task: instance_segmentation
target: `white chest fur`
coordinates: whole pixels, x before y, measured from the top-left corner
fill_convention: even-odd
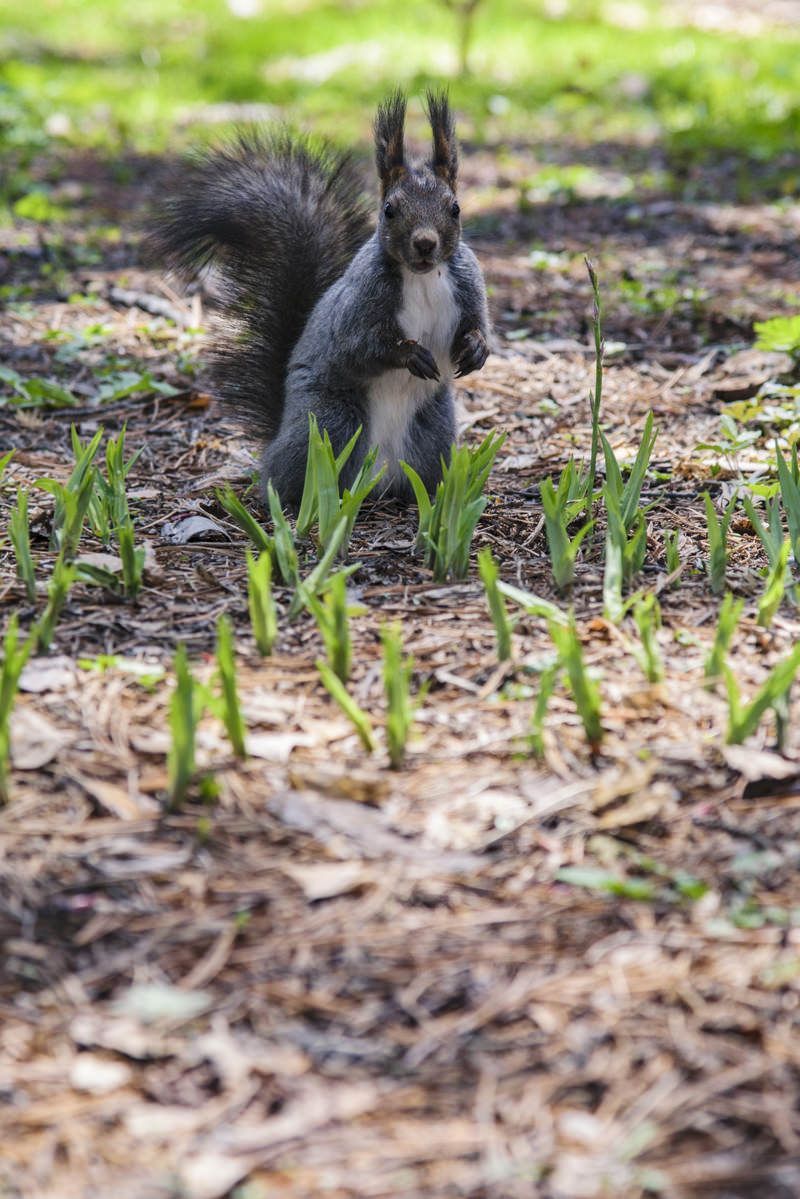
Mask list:
[[[431,352],[436,360],[440,376],[439,381],[418,379],[405,368],[387,371],[373,380],[369,393],[369,446],[379,445],[378,465],[387,462],[387,481],[401,472],[397,460],[406,456],[405,441],[409,426],[416,412],[442,383],[448,383],[453,372],[450,350],[458,323],[458,311],[448,270],[443,266],[423,276],[404,270],[402,300],[397,322],[405,337],[417,341]]]

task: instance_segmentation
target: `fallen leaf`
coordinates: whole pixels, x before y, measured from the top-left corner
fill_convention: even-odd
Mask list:
[[[374,873],[357,860],[340,862],[303,865],[286,863],[281,866],[281,871],[296,881],[301,887],[306,897],[310,902],[346,893],[374,880]]]
[[[749,781],[753,782],[763,779],[786,780],[800,775],[800,765],[787,759],[776,753],[756,750],[742,745],[725,745],[722,750],[723,757],[727,765],[741,774]]]
[[[21,672],[19,680],[19,690],[26,692],[40,694],[46,692],[64,691],[76,685],[77,671],[75,662],[67,656],[57,656],[55,657],[37,657],[29,659]]]
[[[160,805],[148,796],[136,793],[108,781],[89,777],[76,775],[76,780],[85,791],[95,799],[107,810],[122,820],[133,820],[158,812]]]
[[[290,732],[288,733],[248,733],[245,738],[245,747],[249,755],[270,762],[283,764],[287,763],[294,748],[299,747],[313,747],[316,743],[314,737],[308,734]]]
[[[196,515],[190,515],[174,523],[168,521],[161,527],[161,536],[164,541],[173,544],[182,545],[192,540],[206,538],[209,534],[230,540],[230,536],[223,527],[207,517]]]
[[[11,755],[14,766],[21,770],[37,770],[55,758],[61,750],[76,740],[76,734],[58,728],[45,717],[23,705],[12,712],[10,720],[10,735]]]

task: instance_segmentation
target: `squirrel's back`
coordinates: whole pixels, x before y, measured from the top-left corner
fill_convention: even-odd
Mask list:
[[[148,249],[184,277],[213,266],[226,319],[225,333],[212,349],[212,367],[220,396],[260,437],[274,438],[281,421],[287,363],[315,304],[342,273],[370,233],[370,216],[351,158],[282,131],[274,134],[244,133],[231,145],[197,155],[182,177],[179,189],[164,205],[162,215]]]

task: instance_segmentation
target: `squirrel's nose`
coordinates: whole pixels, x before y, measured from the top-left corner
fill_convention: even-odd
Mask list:
[[[412,240],[413,248],[421,257],[426,258],[430,256],[435,250],[439,240],[433,235],[427,231],[415,235]]]

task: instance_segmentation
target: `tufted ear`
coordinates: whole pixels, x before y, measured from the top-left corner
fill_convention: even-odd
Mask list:
[[[437,94],[430,90],[426,94],[426,108],[433,135],[433,156],[430,164],[435,173],[447,182],[454,192],[456,187],[458,164],[458,149],[453,120],[449,105],[447,93],[443,91]]]
[[[377,170],[382,184],[382,192],[384,196],[405,174],[407,169],[404,157],[404,126],[406,110],[406,96],[398,89],[384,101],[378,108],[374,122],[374,132]]]

